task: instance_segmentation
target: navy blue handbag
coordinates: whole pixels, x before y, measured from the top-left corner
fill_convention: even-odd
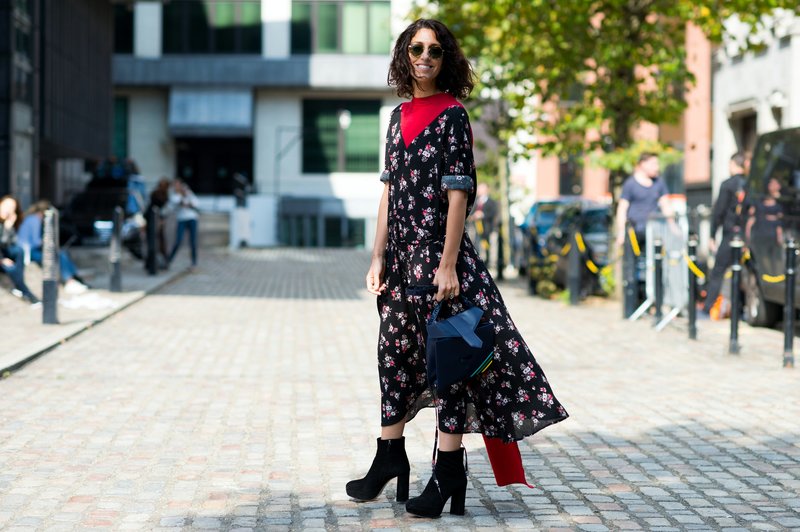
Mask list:
[[[489,320],[484,318],[484,311],[462,296],[458,296],[464,305],[464,310],[444,320],[436,321],[446,299],[437,303],[427,323],[427,339],[426,354],[428,382],[441,393],[454,383],[477,376],[485,371],[493,361],[495,334],[494,326]]]

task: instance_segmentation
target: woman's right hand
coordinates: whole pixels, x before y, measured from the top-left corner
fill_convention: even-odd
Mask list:
[[[16,213],[11,212],[8,216],[3,222],[4,226],[8,229],[12,229],[13,228],[17,218]]]
[[[369,270],[366,277],[366,285],[369,292],[374,295],[381,295],[386,289],[386,283],[383,281],[385,264],[385,260],[383,256],[373,257]]]

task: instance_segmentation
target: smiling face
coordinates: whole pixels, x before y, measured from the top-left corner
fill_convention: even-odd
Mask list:
[[[415,92],[415,96],[430,96],[436,92],[436,85],[435,81],[440,72],[442,67],[443,57],[436,59],[432,57],[430,48],[433,46],[441,48],[441,44],[437,38],[434,31],[427,28],[422,28],[412,37],[409,47],[409,59],[411,63],[412,71],[411,69],[412,76],[416,82]],[[415,57],[411,50],[416,47],[420,44],[424,49],[419,57]]]
[[[0,219],[4,220],[7,219],[16,213],[17,206],[16,201],[12,198],[4,198],[0,203]]]

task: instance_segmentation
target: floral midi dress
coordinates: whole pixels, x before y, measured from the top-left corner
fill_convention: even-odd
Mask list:
[[[449,204],[447,194],[448,189],[466,190],[468,197],[467,215],[475,200],[476,175],[472,151],[472,135],[466,110],[452,96],[441,94],[401,104],[392,112],[387,135],[385,165],[380,181],[388,182],[388,241],[385,253],[384,280],[387,288],[377,299],[380,322],[378,357],[381,398],[382,426],[412,419],[421,408],[436,405],[440,431],[447,433],[479,433],[508,442],[517,441],[549,425],[566,419],[568,414],[555,397],[545,376],[510,317],[499,292],[485,265],[466,233],[462,236],[456,267],[461,294],[485,311],[497,331],[493,362],[485,372],[472,379],[452,385],[446,393],[438,393],[426,380],[426,323],[436,303],[433,282],[443,251]],[[401,116],[415,107],[435,117],[412,139],[404,139]],[[440,319],[463,309],[457,299],[444,303]],[[430,105],[438,106],[432,114]]]

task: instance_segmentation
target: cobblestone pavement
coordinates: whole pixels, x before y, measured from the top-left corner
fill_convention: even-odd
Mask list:
[[[191,265],[187,257],[179,255],[169,271],[160,270],[155,276],[147,275],[142,262],[127,254],[123,254],[120,292],[110,292],[110,271],[107,248],[72,248],[71,255],[81,266],[81,273],[92,289],[80,295],[67,295],[61,287],[57,309],[57,324],[43,325],[43,306],[32,306],[3,289],[0,289],[0,338],[2,342],[0,349],[0,374],[10,368],[14,368],[101,321],[109,316],[144,297],[148,293],[181,275]],[[41,269],[32,263],[26,270],[26,281],[37,296],[42,297],[42,280]]]
[[[79,530],[101,528],[120,530],[373,530],[699,529],[746,530],[800,529],[800,372],[780,367],[782,340],[777,331],[742,329],[743,353],[738,357],[725,354],[724,323],[701,323],[700,341],[690,343],[678,326],[655,333],[647,322],[622,322],[617,304],[597,302],[575,307],[533,298],[511,283],[501,288],[511,311],[572,417],[520,444],[529,478],[538,488],[496,487],[479,436],[465,437],[471,471],[466,516],[427,520],[407,517],[401,504],[393,503],[394,483],[375,502],[356,504],[344,494],[344,482],[365,473],[373,454],[379,419],[375,352],[377,317],[373,299],[361,288],[369,256],[363,252],[341,251],[268,250],[210,257],[199,269],[47,354],[0,383],[0,530]],[[433,418],[428,410],[407,427],[408,448],[412,467],[412,494],[419,493],[428,477]]]

